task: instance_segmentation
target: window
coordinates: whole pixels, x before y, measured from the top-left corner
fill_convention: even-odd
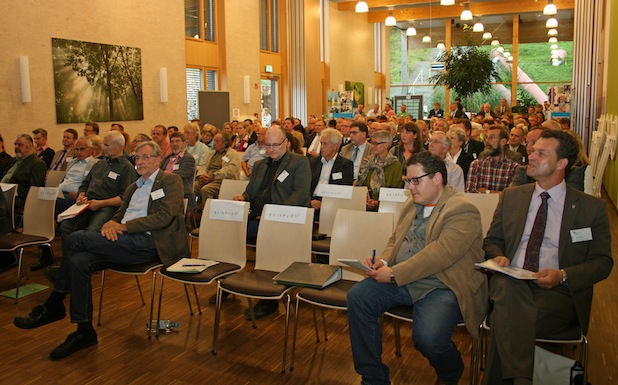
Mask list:
[[[217,90],[217,71],[213,70],[208,70],[197,68],[186,68],[186,82],[187,104],[188,121],[199,117],[198,95],[199,91],[206,89],[207,90]],[[205,73],[206,87],[204,88],[204,75]]]
[[[185,4],[185,36],[208,41],[215,41],[215,17],[214,0],[184,0]]]
[[[278,10],[278,0],[260,0],[260,49],[262,50],[274,52],[279,52],[278,47],[278,20],[277,16]]]

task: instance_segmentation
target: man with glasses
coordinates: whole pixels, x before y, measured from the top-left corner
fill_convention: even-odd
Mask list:
[[[309,161],[307,157],[289,152],[286,131],[276,124],[266,130],[265,142],[264,146],[268,157],[255,163],[251,177],[244,194],[233,196],[233,200],[250,202],[249,222],[247,229],[247,239],[251,240],[256,238],[261,214],[265,204],[272,204],[310,207],[311,195],[310,185],[311,181],[311,171]],[[275,312],[278,307],[277,301],[268,301],[260,300],[254,307],[254,314],[257,319]],[[249,309],[245,309],[245,316],[249,316]]]
[[[445,158],[451,147],[451,140],[443,131],[435,131],[429,143],[429,151],[430,153],[439,157],[444,160],[446,167],[448,178],[448,185],[453,187],[459,191],[464,193],[465,186],[465,182],[462,168],[451,160]]]
[[[474,268],[474,263],[484,261],[482,246],[483,239],[479,210],[459,192],[447,185],[446,165],[442,159],[427,152],[422,152],[407,159],[406,187],[412,196],[402,208],[400,220],[386,247],[377,258],[368,257],[364,263],[373,270],[365,274],[369,277],[350,288],[347,298],[350,336],[355,369],[362,377],[362,384],[390,384],[389,369],[382,361],[382,328],[380,320],[383,313],[396,306],[412,307],[414,321],[412,325],[414,345],[429,361],[438,376],[436,384],[456,384],[463,373],[464,366],[461,355],[451,337],[456,325],[463,320],[469,332],[475,339],[479,338],[478,326],[486,314],[487,282],[485,274]]]
[[[371,147],[367,141],[369,131],[367,126],[365,123],[354,121],[350,126],[350,143],[342,147],[340,154],[343,157],[351,160],[354,165],[354,179],[357,179],[363,159],[368,158],[371,154]]]
[[[321,147],[320,149],[321,157],[315,157],[310,159],[311,172],[312,174],[310,191],[312,192],[313,196],[311,201],[311,205],[314,209],[319,210],[321,206],[321,198],[316,195],[316,187],[320,184],[352,185],[354,181],[353,164],[349,159],[337,155],[341,141],[342,134],[338,131],[334,129],[326,129],[321,134]]]
[[[498,125],[491,125],[488,131],[488,135],[485,142],[487,147],[479,159],[474,160],[470,166],[466,188],[467,192],[479,193],[490,192],[494,193],[500,192],[510,185],[515,173],[518,163],[512,161],[507,158],[506,153],[509,135],[505,127]]]
[[[111,263],[127,265],[161,261],[168,266],[188,254],[187,236],[184,224],[183,207],[183,187],[181,178],[177,175],[163,172],[159,167],[162,158],[160,149],[153,141],[139,143],[136,149],[136,169],[141,178],[127,187],[125,197],[120,208],[111,219],[104,224],[99,232],[79,231],[70,235],[67,240],[66,250],[55,285],[54,289],[45,303],[34,308],[28,316],[14,318],[14,325],[23,329],[32,329],[65,318],[66,314],[64,303],[65,296],[70,293],[70,311],[71,321],[77,324],[77,331],[69,335],[64,342],[54,349],[49,355],[52,360],[62,359],[80,350],[98,344],[97,336],[92,324],[92,297],[91,274],[106,267]],[[102,160],[97,165],[107,162]],[[120,150],[120,158],[124,159]]]
[[[161,163],[161,169],[169,173],[174,173],[182,177],[183,182],[184,192],[184,197],[188,199],[188,208],[192,209],[196,206],[193,190],[193,180],[196,168],[194,156],[186,150],[186,138],[184,134],[179,132],[173,132],[170,136],[170,144],[172,149],[172,153],[164,157]]]

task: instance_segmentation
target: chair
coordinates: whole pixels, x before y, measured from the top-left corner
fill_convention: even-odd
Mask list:
[[[218,199],[225,200],[232,200],[234,196],[242,194],[245,190],[249,182],[248,180],[240,180],[224,179],[222,182],[221,187],[219,191]],[[189,233],[189,247],[191,253],[192,249],[193,240],[199,238],[201,226],[196,228]]]
[[[199,254],[198,258],[218,261],[219,263],[197,274],[170,272],[164,267],[160,271],[161,278],[159,296],[158,315],[156,319],[160,319],[164,278],[166,278],[183,283],[185,287],[185,292],[191,316],[193,312],[187,288],[188,283],[193,286],[195,298],[199,314],[202,313],[197,294],[196,285],[208,285],[218,279],[243,269],[246,263],[246,236],[249,206],[249,202],[234,202],[223,200],[216,200],[208,199],[203,210],[200,227],[208,227],[209,231],[200,232],[199,241]],[[211,213],[213,209],[229,207],[231,205],[238,205],[243,214],[241,221],[211,218]],[[225,242],[220,241],[225,238]]]
[[[401,349],[400,326],[399,321],[413,322],[413,306],[397,306],[384,313],[384,315],[391,317],[393,320],[396,348],[396,355],[401,358]],[[478,381],[477,377],[479,364],[480,364],[479,352],[481,341],[477,341],[473,339],[470,362],[470,385],[476,385]],[[465,328],[465,324],[461,321],[457,326]],[[480,329],[484,326],[478,325]],[[481,337],[482,335],[482,329],[481,332]]]
[[[481,215],[481,223],[482,227],[483,235],[486,235],[491,225],[492,219],[499,200],[499,194],[492,194],[470,193],[464,193],[467,199],[477,207]]]
[[[250,315],[253,327],[257,328],[253,311],[253,303],[252,299],[279,300],[285,297],[286,310],[284,340],[282,364],[282,374],[286,369],[286,362],[289,321],[289,310],[291,298],[290,291],[295,287],[286,285],[274,284],[273,277],[286,268],[293,262],[311,262],[311,238],[314,209],[266,204],[264,208],[257,235],[256,262],[254,270],[244,270],[230,276],[223,280],[218,280],[218,284],[212,354],[216,356],[220,319],[222,291],[232,294],[247,297]],[[278,222],[276,215],[305,215],[304,222],[300,223]]]
[[[11,251],[14,253],[18,263],[18,267],[16,283],[15,303],[18,303],[19,293],[19,282],[21,275],[23,253],[23,249],[28,246],[45,244],[50,243],[54,239],[55,233],[54,211],[57,192],[57,188],[30,187],[25,203],[23,219],[23,233],[12,233],[0,237],[0,251]]]
[[[17,185],[15,184],[0,183],[0,186],[3,193],[4,198],[6,202],[9,216],[11,221],[12,228],[15,229],[15,223],[14,212],[15,200],[17,193]]]
[[[363,260],[374,251],[381,252],[387,244],[393,230],[393,214],[340,209],[337,213],[334,224],[330,255],[330,264],[339,265],[337,258],[358,258]],[[328,340],[325,321],[324,308],[347,311],[347,293],[351,287],[365,277],[351,268],[345,266],[342,279],[323,289],[303,288],[297,293],[292,350],[291,371],[294,367],[298,319],[301,301],[313,305],[313,313],[316,338],[316,342],[320,342],[315,309],[318,306],[322,308],[322,317],[324,333],[324,339]]]
[[[58,187],[59,185],[62,181],[65,175],[66,171],[60,170],[48,170],[45,182],[45,187]]]
[[[402,208],[406,201],[407,200],[402,201],[401,202],[399,198],[402,191],[405,196],[410,197],[409,191],[403,188],[399,189],[391,188],[380,188],[380,194],[379,201],[378,212],[389,213],[394,213],[393,221],[395,226],[398,222],[399,216]]]
[[[331,234],[333,230],[337,210],[342,209],[361,211],[366,211],[367,188],[365,185],[360,187],[353,187],[352,196],[350,199],[344,199],[329,197],[323,197],[319,215],[319,222],[318,233],[326,235],[326,238],[312,241],[312,253],[319,255],[328,255],[330,250],[331,240]]]

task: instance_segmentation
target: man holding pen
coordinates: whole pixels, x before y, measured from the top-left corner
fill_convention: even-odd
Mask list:
[[[412,195],[403,208],[399,222],[384,251],[377,257],[368,257],[365,264],[373,269],[365,274],[369,277],[354,286],[348,294],[348,309],[350,333],[355,369],[362,377],[362,384],[390,384],[388,367],[382,363],[382,329],[378,320],[384,312],[395,306],[413,306],[413,327],[414,345],[430,362],[437,374],[437,384],[456,384],[463,373],[464,366],[461,356],[451,338],[451,334],[458,323],[463,321],[473,338],[478,338],[478,327],[486,313],[487,283],[484,273],[474,269],[474,263],[484,261],[483,238],[479,211],[460,192],[447,185],[446,167],[442,159],[425,151],[412,157],[407,162],[407,179],[405,185]]]

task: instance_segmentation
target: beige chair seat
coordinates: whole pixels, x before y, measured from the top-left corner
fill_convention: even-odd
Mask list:
[[[349,291],[359,281],[345,280],[340,280],[330,285],[323,289],[303,288],[301,292],[297,295],[304,301],[315,305],[339,308],[343,310],[347,309],[347,295]]]

